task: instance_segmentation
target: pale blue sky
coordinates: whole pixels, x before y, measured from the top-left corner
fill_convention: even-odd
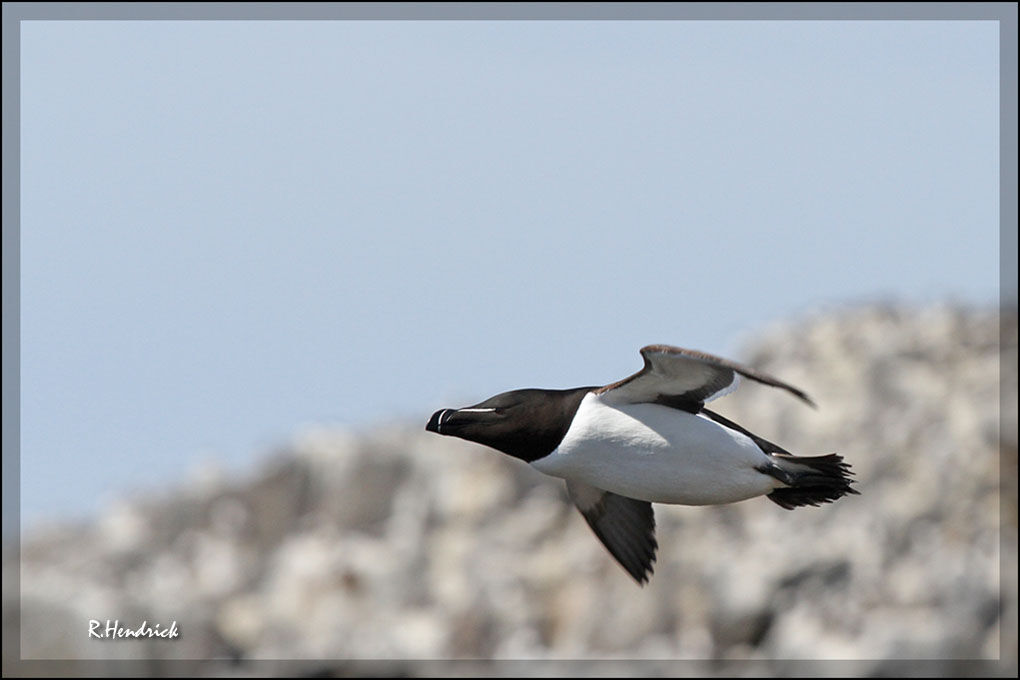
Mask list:
[[[242,471],[308,424],[425,423],[432,410],[519,387],[564,387],[613,381],[640,367],[639,346],[657,341],[732,354],[769,321],[858,300],[997,302],[998,274],[998,25],[993,22],[484,21],[220,22],[23,22],[22,26],[21,335],[23,521],[94,512],[125,490],[173,483],[204,459]]]

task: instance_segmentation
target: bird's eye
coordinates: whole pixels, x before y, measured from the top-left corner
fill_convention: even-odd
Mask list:
[[[487,409],[492,413],[496,415],[504,415],[510,407],[506,406],[494,406]]]

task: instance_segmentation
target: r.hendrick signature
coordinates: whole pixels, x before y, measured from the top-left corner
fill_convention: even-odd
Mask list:
[[[171,622],[170,626],[166,628],[161,628],[160,624],[148,625],[148,621],[143,621],[141,625],[136,628],[129,628],[121,626],[119,620],[106,620],[105,628],[101,628],[102,624],[99,620],[90,620],[88,636],[103,639],[132,638],[157,638],[174,639],[180,636],[176,620]]]

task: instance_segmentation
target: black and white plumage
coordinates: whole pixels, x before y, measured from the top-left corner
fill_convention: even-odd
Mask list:
[[[742,377],[785,390],[813,406],[806,393],[773,377],[709,354],[666,345],[649,345],[640,350],[645,366],[632,376],[608,385],[561,390],[527,389],[503,393],[470,407],[436,411],[425,429],[483,444],[525,461],[542,472],[566,480],[569,495],[601,542],[639,584],[648,581],[657,548],[652,502],[691,505],[730,503],[763,495],[785,508],[826,503],[852,493],[849,467],[838,454],[800,458],[704,407],[705,403],[734,391]]]

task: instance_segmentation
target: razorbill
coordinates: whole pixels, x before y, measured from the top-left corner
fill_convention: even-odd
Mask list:
[[[736,390],[741,376],[787,391],[814,407],[806,393],[784,382],[731,361],[704,353],[666,345],[649,345],[640,350],[645,365],[639,372],[610,385],[559,390],[525,389],[506,392],[464,409],[441,409],[430,417],[425,430],[483,444],[526,462],[543,473],[565,479],[569,495],[601,542],[639,584],[645,584],[652,572],[657,546],[652,502],[689,505],[725,504],[764,495],[785,509],[834,501],[846,494],[854,494],[849,466],[838,454],[799,458],[703,406],[707,402]]]

